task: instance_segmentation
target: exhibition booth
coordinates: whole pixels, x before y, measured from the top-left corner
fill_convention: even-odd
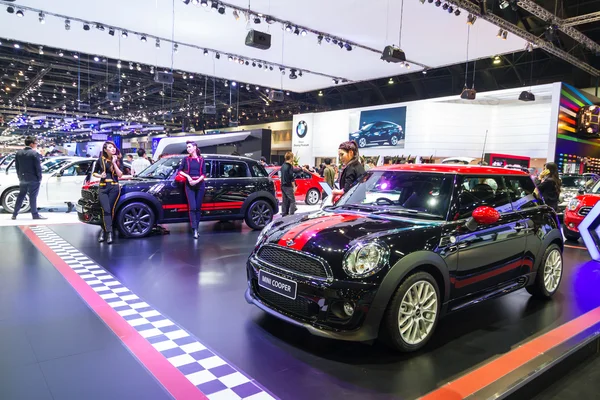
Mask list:
[[[356,140],[359,145],[361,154],[366,157],[379,156],[379,164],[386,162],[441,162],[446,158],[461,157],[470,159],[472,164],[480,162],[482,158],[489,164],[503,165],[514,164],[526,167],[542,168],[545,162],[559,159],[562,154],[572,154],[578,157],[594,157],[595,149],[600,150],[593,140],[574,139],[576,132],[565,132],[568,123],[575,121],[580,106],[599,101],[594,100],[566,84],[555,83],[546,85],[478,93],[475,100],[464,100],[454,96],[403,103],[326,112],[294,115],[292,147],[301,164],[317,164],[325,157],[336,158],[338,145],[343,141]],[[519,101],[520,94],[524,89],[533,92],[536,101]],[[578,102],[564,98],[566,92],[571,96],[582,97]]]

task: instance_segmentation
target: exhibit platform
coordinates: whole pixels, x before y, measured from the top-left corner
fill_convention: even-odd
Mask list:
[[[240,223],[208,223],[202,223],[199,241],[191,237],[185,224],[169,225],[171,233],[138,240],[117,239],[113,245],[97,244],[97,227],[77,223],[28,226],[1,226],[0,236],[3,258],[0,276],[0,399],[159,399],[166,398],[189,399],[306,399],[310,398],[379,399],[539,398],[584,399],[582,379],[597,385],[597,373],[598,325],[600,321],[600,264],[592,261],[582,244],[567,243],[564,253],[564,278],[558,293],[551,301],[536,301],[524,290],[443,317],[431,342],[416,354],[399,354],[382,345],[344,342],[311,336],[307,331],[274,318],[245,302],[244,293],[247,286],[245,264],[259,234]],[[568,373],[578,367],[582,372],[574,376]]]

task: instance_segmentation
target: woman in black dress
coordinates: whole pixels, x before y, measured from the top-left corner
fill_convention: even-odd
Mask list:
[[[332,191],[334,196],[340,196],[347,192],[364,173],[365,175],[365,170],[359,159],[358,147],[356,141],[348,141],[340,144],[338,152],[339,159],[343,165],[343,169],[339,175],[339,185],[340,189],[336,189]]]
[[[201,210],[205,189],[204,160],[196,143],[192,141],[186,141],[186,149],[188,153],[188,157],[183,158],[178,173],[186,179],[185,185],[185,189],[188,205],[190,222],[194,239],[198,239],[198,227],[201,216]]]
[[[545,169],[540,175],[541,182],[538,186],[538,192],[544,200],[546,204],[558,212],[559,197],[560,195],[562,183],[558,173],[558,168],[556,164],[552,162],[545,164]]]
[[[102,229],[99,236],[98,241],[102,242],[106,241],[110,245],[113,241],[113,222],[115,207],[120,196],[120,190],[119,179],[123,174],[120,165],[121,154],[114,142],[106,141],[103,146],[101,155],[96,163],[93,174],[95,177],[100,178],[99,189],[99,199],[102,209]]]

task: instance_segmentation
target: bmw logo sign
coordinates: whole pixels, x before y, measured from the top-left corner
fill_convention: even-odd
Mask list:
[[[297,125],[296,130],[297,136],[300,138],[304,138],[306,135],[308,131],[307,123],[304,121],[300,121]]]

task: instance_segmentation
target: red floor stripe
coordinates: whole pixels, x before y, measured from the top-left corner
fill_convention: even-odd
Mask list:
[[[586,247],[578,246],[568,245],[564,245],[564,247],[578,249],[587,250],[587,248]]]
[[[32,231],[27,226],[19,227],[38,249],[54,266],[72,286],[83,299],[110,328],[147,369],[174,398],[183,400],[194,399],[209,399],[176,368],[172,365],[144,338],[114,310],[67,264]]]
[[[463,376],[424,396],[420,400],[453,400],[466,398],[489,385],[528,362],[600,322],[600,307],[599,307],[534,339]]]

